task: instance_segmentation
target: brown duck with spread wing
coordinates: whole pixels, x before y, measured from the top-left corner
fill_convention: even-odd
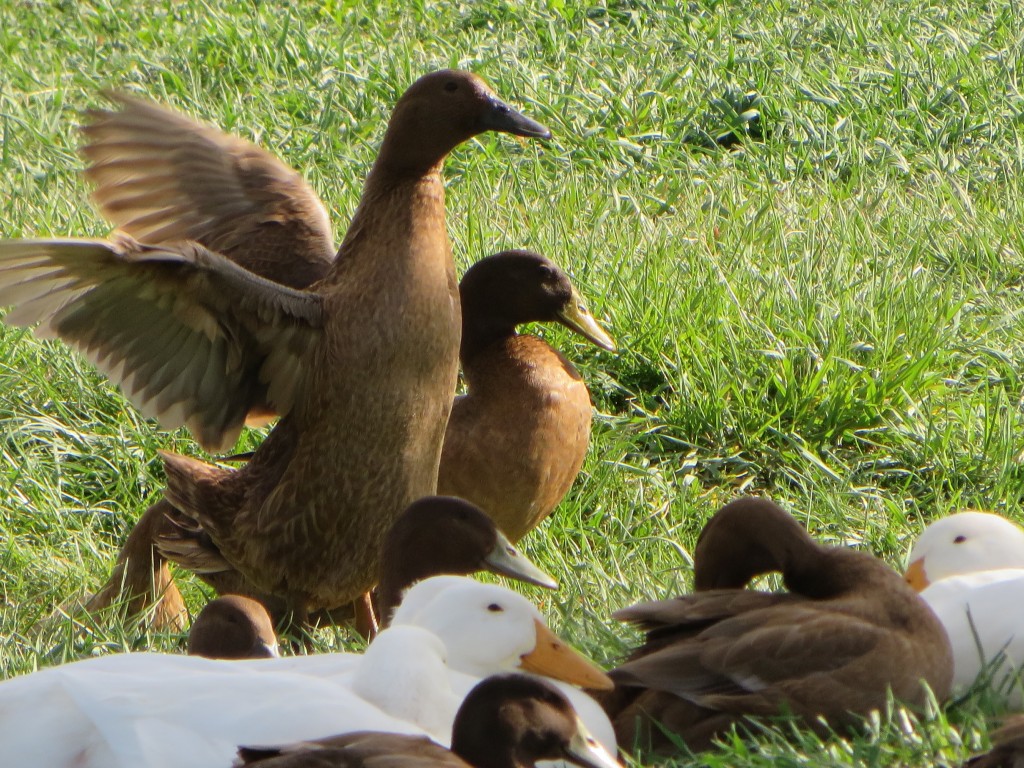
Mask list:
[[[459,284],[463,315],[463,330],[460,358],[468,392],[455,400],[445,435],[437,492],[469,499],[488,512],[511,539],[516,542],[548,516],[570,488],[583,463],[589,442],[592,408],[588,389],[573,364],[538,336],[516,334],[516,326],[529,322],[558,322],[602,348],[614,351],[614,341],[596,322],[567,275],[548,258],[526,251],[507,251],[484,258],[469,268]]]
[[[515,327],[524,322],[559,322],[604,349],[615,349],[612,340],[596,322],[567,275],[550,260],[538,254],[524,251],[506,251],[480,260],[467,271],[460,284],[463,313],[463,332],[460,356],[469,391],[455,400],[445,435],[439,474],[439,492],[468,499],[487,511],[514,542],[543,520],[569,490],[584,460],[589,440],[592,406],[586,385],[570,362],[538,336],[516,334]],[[161,519],[175,514],[169,504],[162,500],[143,516],[138,527],[160,527],[172,539],[190,538],[189,552],[173,552],[174,546],[165,544],[162,552],[148,552],[145,533],[133,532],[128,544],[136,548],[133,566],[126,547],[105,590],[140,595],[169,594],[169,576],[160,575],[152,588],[149,563],[163,563],[163,555],[200,574],[220,592],[254,592],[218,555],[201,529],[188,538]],[[103,607],[110,599],[93,600],[89,607]]]
[[[380,543],[395,516],[413,500],[434,492],[441,445],[455,383],[461,320],[444,214],[443,159],[458,144],[488,129],[545,138],[548,130],[509,108],[475,75],[446,69],[420,78],[399,100],[347,234],[326,276],[305,291],[264,279],[196,241],[144,244],[123,235],[110,241],[49,240],[0,243],[0,304],[16,304],[5,320],[14,326],[41,322],[36,334],[65,338],[120,384],[135,404],[166,426],[187,425],[206,448],[217,451],[232,445],[250,411],[265,408],[283,417],[246,466],[232,471],[167,453],[168,502],[199,522],[226,560],[259,590],[282,597],[301,621],[313,610],[335,607],[360,597],[373,583]]]
[[[615,617],[647,630],[647,640],[626,662],[610,673],[618,688],[607,703],[620,744],[671,752],[675,744],[661,728],[676,734],[692,749],[708,748],[712,738],[748,716],[797,715],[813,728],[820,717],[836,727],[853,723],[886,705],[888,693],[916,708],[925,706],[927,685],[939,700],[947,696],[952,676],[952,657],[948,639],[935,615],[893,569],[871,555],[845,548],[820,546],[791,515],[767,499],[743,498],[726,505],[711,519],[701,534],[694,554],[695,594],[641,604],[616,612]],[[753,577],[779,571],[789,592],[758,592],[743,589]]]

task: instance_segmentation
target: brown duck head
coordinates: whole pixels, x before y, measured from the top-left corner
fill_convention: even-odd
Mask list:
[[[481,259],[467,270],[460,284],[460,293],[463,315],[463,330],[461,355],[463,362],[496,340],[514,335],[516,326],[529,322],[558,322],[603,349],[615,351],[615,343],[591,315],[582,297],[565,272],[549,259],[539,254],[523,250],[508,250]]]
[[[733,501],[721,508],[706,525],[699,537],[694,553],[694,576],[696,590],[741,588],[757,576],[774,572],[782,572],[787,589],[811,597],[823,597],[844,590],[847,579],[856,579],[856,565],[862,558],[855,556],[852,564],[843,569],[824,568],[825,563],[836,557],[847,559],[851,551],[844,548],[826,548],[814,541],[802,525],[790,514],[770,500],[756,497],[745,497]]]
[[[405,589],[423,579],[442,574],[466,575],[485,570],[539,586],[555,589],[558,583],[522,555],[498,529],[492,519],[476,505],[456,497],[430,496],[418,500],[409,506],[393,524],[382,547],[379,592],[381,616],[386,624]]]
[[[539,760],[561,759],[586,768],[621,768],[619,763],[588,733],[569,701],[552,686],[536,678],[515,674],[491,676],[474,687],[463,701],[454,721],[452,737],[452,751],[475,768],[522,768],[533,765]]]
[[[269,616],[262,604],[250,598],[237,595],[228,595],[210,602],[200,613],[194,622],[189,634],[188,654],[210,658],[229,659],[268,658],[278,656],[276,636]]]
[[[462,142],[487,131],[498,131],[524,137],[550,138],[550,131],[542,125],[518,112],[501,100],[479,76],[461,70],[441,70],[423,76],[410,86],[397,103],[392,115],[375,168],[386,168],[389,174],[397,176],[417,176],[440,164],[448,153]]]

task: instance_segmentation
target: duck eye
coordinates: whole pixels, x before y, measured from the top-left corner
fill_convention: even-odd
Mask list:
[[[954,540],[954,544],[959,544],[965,542],[967,539],[967,537],[963,535],[958,535]]]
[[[493,603],[487,606],[487,610],[491,612],[502,612],[503,608],[497,603]]]
[[[444,86],[444,90],[449,92],[453,92],[457,90],[458,86],[457,82],[453,81],[447,81]]]

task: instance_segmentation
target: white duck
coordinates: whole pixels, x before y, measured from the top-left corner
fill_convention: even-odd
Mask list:
[[[364,728],[414,734],[425,733],[410,722],[387,715],[338,682],[295,673],[254,673],[237,662],[145,653],[95,658],[48,669],[0,683],[0,743],[4,744],[4,764],[61,768],[206,768],[230,765],[238,743],[287,741]]]
[[[942,622],[949,636],[954,656],[953,694],[961,694],[983,674],[991,672],[993,688],[1006,696],[1009,705],[1020,706],[1024,700],[1022,684],[1016,677],[1024,661],[1024,531],[1007,519],[990,513],[964,512],[941,519],[928,526],[911,550],[906,576],[908,582],[917,589]]]
[[[0,741],[13,764],[66,768],[228,765],[237,744],[303,740],[358,729],[427,734],[447,745],[455,712],[467,692],[466,677],[445,667],[445,654],[473,652],[458,667],[484,673],[522,669],[547,670],[563,679],[599,687],[608,682],[602,673],[552,635],[528,601],[507,589],[457,578],[451,590],[421,593],[436,595],[421,613],[413,597],[409,609],[420,618],[381,633],[365,654],[339,654],[244,661],[229,661],[150,653],[101,657],[49,669],[0,684]],[[427,620],[438,627],[438,636],[418,624]],[[459,690],[453,691],[452,680],[460,680]]]
[[[465,577],[439,576],[421,581],[407,591],[392,620],[392,627],[410,624],[428,629],[444,641],[448,651],[451,686],[460,700],[483,678],[501,671],[521,671],[543,677],[566,695],[590,732],[612,755],[617,747],[613,726],[601,706],[591,697],[574,685],[595,689],[610,689],[610,680],[594,668],[592,664],[567,646],[547,628],[537,608],[522,596],[500,586],[483,584]],[[472,623],[473,633],[466,633],[458,629]]]

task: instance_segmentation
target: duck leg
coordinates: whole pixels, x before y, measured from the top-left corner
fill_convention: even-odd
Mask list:
[[[118,557],[114,568],[106,583],[83,606],[90,613],[96,613],[118,603],[123,604],[126,615],[133,617],[139,616],[156,603],[153,625],[157,630],[183,631],[187,624],[187,613],[183,600],[170,572],[168,563],[154,546],[155,538],[172,526],[166,515],[174,510],[164,498],[147,509],[132,530]]]
[[[368,641],[372,641],[376,636],[379,630],[379,626],[370,591],[361,595],[353,604],[355,616],[355,626],[358,633]]]

